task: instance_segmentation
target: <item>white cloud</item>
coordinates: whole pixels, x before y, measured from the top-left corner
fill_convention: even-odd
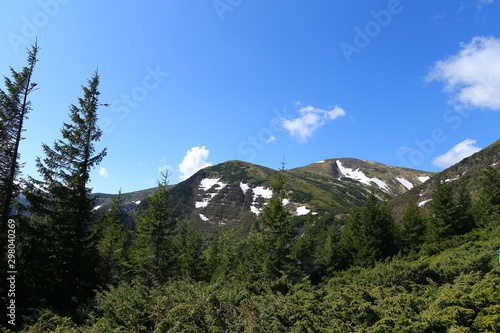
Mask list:
[[[451,102],[455,103],[458,107],[473,107],[484,108],[494,110],[500,110],[500,39],[492,37],[482,37],[478,36],[473,38],[469,44],[461,44],[461,51],[457,54],[446,59],[436,63],[426,78],[426,82],[437,81],[443,81],[445,84],[445,90],[452,94],[452,98]]]
[[[435,158],[432,162],[432,164],[438,167],[445,169],[459,162],[465,158],[481,150],[482,148],[475,146],[476,140],[467,139],[462,142],[456,145],[450,150],[446,153],[442,155]]]
[[[178,177],[182,180],[185,180],[195,173],[199,170],[206,167],[213,165],[207,161],[209,154],[209,150],[205,146],[201,147],[196,146],[187,151],[186,155],[183,160],[179,165],[179,171],[183,174]]]
[[[266,144],[269,144],[276,141],[278,139],[274,136],[271,136],[266,142]]]
[[[346,114],[344,110],[337,106],[332,110],[324,110],[312,107],[312,106],[302,107],[298,112],[300,115],[299,117],[291,120],[286,119],[282,119],[283,127],[289,131],[290,135],[296,137],[299,142],[306,142],[308,138],[310,138],[317,129],[323,126],[327,123],[341,116],[345,116]]]
[[[109,174],[107,170],[103,167],[102,166],[99,170],[99,175],[100,175],[105,178],[108,178],[109,176]]]

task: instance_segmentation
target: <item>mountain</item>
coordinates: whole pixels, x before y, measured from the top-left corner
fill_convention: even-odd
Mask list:
[[[418,194],[418,204],[426,210],[429,206],[437,179],[443,180],[455,187],[461,182],[465,182],[473,197],[477,196],[483,170],[489,165],[496,166],[500,165],[500,140],[490,146],[439,173],[435,173],[399,167],[390,166],[375,162],[349,158],[329,159],[286,171],[285,175],[288,198],[285,202],[287,208],[292,213],[295,224],[303,224],[309,212],[318,219],[330,220],[335,216],[346,214],[352,206],[361,207],[371,190],[378,196],[389,200],[389,206],[397,220],[404,214],[409,197],[409,189]],[[212,235],[217,231],[234,227],[237,234],[246,235],[273,194],[272,183],[278,174],[277,170],[241,161],[229,161],[202,169],[181,183],[171,186],[171,201],[175,203],[177,217],[199,227],[201,234]],[[151,189],[123,194],[126,210],[135,215],[148,206],[145,198],[157,189]],[[110,204],[114,196],[110,194],[99,194],[95,209],[100,211]]]
[[[420,207],[427,211],[430,207],[429,203],[432,201],[432,196],[438,179],[451,185],[455,193],[460,183],[464,183],[471,194],[472,200],[478,196],[481,185],[481,180],[484,171],[487,166],[491,166],[495,168],[500,166],[500,140],[478,152],[466,158],[454,165],[438,173],[422,184],[412,189],[418,196],[418,202]],[[410,193],[405,193],[396,197],[389,202],[389,206],[392,210],[394,216],[398,219],[402,217],[406,208],[406,205],[410,198]]]
[[[158,188],[152,188],[133,192],[126,193],[122,193],[123,203],[123,209],[126,211],[131,211],[135,209],[146,197],[154,193]],[[91,195],[93,195],[96,199],[94,210],[99,210],[106,209],[106,207],[109,207],[116,196],[116,194],[95,193]]]
[[[285,205],[292,214],[297,225],[305,221],[309,212],[318,218],[328,220],[337,215],[347,213],[351,207],[363,205],[368,195],[372,190],[381,198],[391,198],[405,192],[432,177],[434,173],[404,168],[389,166],[380,163],[349,158],[338,158],[318,162],[286,171],[285,176],[288,195]],[[200,170],[185,181],[171,187],[171,198],[176,207],[177,216],[198,227],[202,233],[212,234],[216,230],[234,227],[238,233],[246,234],[250,229],[272,194],[272,183],[278,174],[277,170],[241,161],[229,161]],[[147,194],[155,189],[145,191],[124,194],[129,203],[129,208],[134,208],[131,203],[137,204],[137,212],[148,206],[144,199]],[[106,205],[104,198],[111,201],[112,195],[103,195],[95,209],[103,209]]]

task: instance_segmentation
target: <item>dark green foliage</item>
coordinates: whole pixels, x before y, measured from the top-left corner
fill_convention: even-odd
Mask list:
[[[26,200],[30,205],[31,223],[28,241],[31,246],[27,247],[24,261],[26,269],[26,286],[35,298],[38,293],[42,294],[38,301],[45,302],[57,309],[65,308],[82,298],[91,294],[96,282],[96,262],[97,252],[92,240],[93,206],[94,200],[90,195],[91,189],[87,187],[92,169],[101,162],[107,151],[95,153],[94,144],[100,140],[101,132],[97,125],[98,95],[99,78],[97,72],[88,82],[88,87],[83,87],[84,97],[79,99],[79,106],[70,105],[70,123],[63,123],[62,139],[55,141],[52,148],[44,144],[45,159],[37,158],[37,167],[44,180],[40,181],[30,178],[30,182],[25,191]]]
[[[500,221],[494,217],[487,227],[474,229],[462,235],[464,229],[452,230],[464,225],[455,220],[438,254],[430,255],[414,246],[409,257],[402,252],[395,256],[396,248],[384,246],[379,239],[394,245],[395,231],[385,203],[372,196],[362,210],[353,210],[351,216],[346,218],[344,230],[333,221],[332,225],[320,223],[309,216],[304,225],[299,225],[298,234],[290,236],[290,252],[283,251],[290,259],[290,265],[282,265],[282,270],[274,277],[267,275],[263,263],[269,254],[264,252],[263,244],[250,241],[249,248],[240,247],[232,238],[232,233],[221,234],[201,256],[199,236],[186,224],[182,224],[176,237],[176,250],[183,259],[178,261],[179,274],[162,283],[155,281],[146,286],[141,279],[121,283],[98,293],[88,322],[77,327],[66,317],[59,315],[43,315],[31,330],[37,332],[42,330],[97,332],[120,331],[153,332],[428,332],[494,332],[500,330],[500,269],[498,262],[498,249],[500,245]],[[468,212],[470,205],[467,191],[462,188],[452,198],[456,211]],[[341,272],[337,269],[345,253],[357,264]],[[408,221],[413,222],[421,216],[414,201],[408,207]],[[306,268],[329,275],[311,284]],[[298,258],[305,258],[306,265],[300,269],[291,263]],[[402,233],[421,224],[404,222]],[[240,249],[247,255],[247,261],[238,266]],[[418,231],[415,241],[422,240],[422,231]],[[364,257],[356,253],[359,247],[363,251]],[[271,240],[257,233],[258,239]],[[261,255],[263,260],[256,260],[255,253]]]
[[[328,230],[325,225],[318,235],[316,255],[316,259],[318,264],[318,270],[316,274],[320,280],[326,276],[330,276],[335,271],[341,267],[343,262],[342,252],[339,244],[341,232],[338,225],[334,223]]]
[[[484,226],[490,224],[492,220],[497,219],[500,214],[500,174],[497,169],[489,166],[484,171],[480,196],[475,208],[477,222],[480,226]]]
[[[306,221],[303,228],[300,232],[299,237],[295,243],[292,250],[292,257],[299,267],[306,275],[310,275],[317,271],[318,267],[318,263],[316,259],[316,252],[318,235],[317,234],[317,226],[315,225],[316,221],[312,214],[309,213]]]
[[[235,274],[235,268],[240,265],[240,260],[242,256],[241,251],[241,243],[235,240],[235,230],[233,229],[221,235],[217,235],[212,243],[205,253],[206,261],[206,266],[205,275],[207,279],[213,282],[219,280],[223,280]]]
[[[365,205],[361,211],[352,210],[350,215],[346,220],[345,228],[341,235],[340,244],[342,251],[347,254],[350,263],[359,266],[372,266],[375,262],[390,256],[396,252],[394,234],[394,224],[391,216],[388,210],[386,202],[380,202],[372,192],[368,198]]]
[[[456,197],[456,221],[454,225],[454,233],[459,234],[464,234],[470,231],[475,227],[475,223],[474,218],[472,211],[473,207],[470,193],[465,183],[466,182],[462,182],[459,187]]]
[[[255,227],[250,239],[250,247],[248,252],[250,270],[255,272],[259,276],[263,278],[276,279],[288,274],[296,265],[292,255],[292,248],[294,240],[294,232],[291,220],[291,215],[283,205],[283,201],[286,197],[285,180],[285,171],[283,166],[272,187],[275,195],[264,208]]]
[[[421,214],[420,209],[417,203],[415,192],[411,192],[410,200],[407,205],[405,213],[401,222],[402,228],[401,235],[401,239],[402,247],[407,251],[418,251],[420,247],[424,240],[425,233],[426,227],[426,222],[424,216]]]
[[[129,227],[126,221],[126,215],[123,209],[123,199],[120,190],[118,195],[113,200],[113,202],[109,209],[103,213],[98,217],[94,231],[96,235],[97,248],[99,252],[100,258],[98,269],[99,274],[101,278],[101,283],[105,285],[110,283],[114,283],[124,276],[125,272],[129,270],[130,262],[130,242]]]
[[[426,238],[428,243],[437,243],[447,238],[455,233],[453,228],[454,224],[457,219],[457,213],[456,206],[452,189],[446,182],[440,179],[436,179],[436,188],[432,199],[430,216],[428,220],[428,224]]]
[[[180,227],[178,234],[176,247],[178,252],[178,263],[177,263],[179,270],[178,275],[182,278],[188,278],[198,280],[203,279],[203,273],[205,270],[201,246],[202,244],[200,236],[195,228],[190,228],[184,221]]]
[[[20,190],[19,186],[16,182],[20,176],[19,153],[19,146],[22,139],[23,124],[31,108],[31,103],[28,98],[29,94],[34,91],[38,84],[31,82],[34,67],[37,61],[37,54],[39,49],[36,42],[28,53],[28,66],[24,67],[21,72],[17,72],[12,68],[10,68],[12,79],[5,77],[5,82],[6,92],[0,89],[0,233],[6,233],[7,221],[10,216],[14,198],[19,194]]]
[[[174,274],[172,267],[175,261],[176,252],[175,247],[175,230],[177,221],[174,217],[172,205],[169,199],[168,178],[168,174],[164,174],[162,180],[158,182],[158,190],[151,196],[147,198],[147,207],[143,212],[143,216],[138,219],[136,227],[137,231],[135,235],[133,251],[133,261],[137,270],[136,273],[150,281],[154,279],[163,282],[168,277]]]

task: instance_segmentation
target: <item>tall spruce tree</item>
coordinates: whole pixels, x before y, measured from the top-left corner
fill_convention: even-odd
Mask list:
[[[303,229],[297,240],[293,246],[292,251],[293,258],[301,269],[305,274],[310,275],[315,272],[318,268],[318,263],[316,255],[317,241],[317,236],[316,221],[313,217],[312,213],[310,212],[306,221]]]
[[[197,280],[202,280],[206,271],[205,262],[202,253],[201,247],[202,243],[201,238],[196,229],[192,227],[189,227],[185,221],[180,226],[177,239],[176,249],[178,254],[177,267],[177,273],[180,278],[187,278]]]
[[[250,241],[249,262],[254,272],[263,277],[273,279],[289,274],[295,263],[292,256],[292,249],[294,238],[294,233],[293,226],[291,222],[291,215],[284,206],[283,201],[286,197],[285,180],[285,163],[283,163],[278,175],[272,185],[274,195],[263,209],[258,221],[254,228],[254,232],[251,236]]]
[[[35,90],[37,84],[32,82],[32,77],[35,65],[37,61],[37,54],[39,50],[36,42],[28,53],[28,65],[19,72],[10,67],[12,78],[4,77],[6,91],[0,90],[0,228],[0,233],[4,233],[6,229],[8,219],[11,213],[11,209],[14,198],[18,195],[20,190],[19,186],[16,182],[20,172],[19,157],[19,148],[22,136],[24,122],[31,108],[31,104],[28,98],[29,94]]]
[[[475,223],[474,218],[472,211],[473,207],[472,202],[471,195],[467,187],[465,182],[461,182],[458,191],[456,195],[456,216],[455,229],[457,234],[464,234],[470,231],[475,227]]]
[[[478,225],[482,226],[486,226],[492,221],[497,220],[500,214],[500,173],[498,169],[494,168],[489,165],[484,171],[481,183],[481,190],[479,198],[475,206],[475,213]]]
[[[70,105],[70,123],[64,123],[61,132],[63,138],[54,142],[53,147],[43,144],[45,159],[37,158],[37,167],[44,180],[36,180],[31,177],[25,193],[32,219],[32,234],[29,241],[31,245],[27,249],[26,275],[32,273],[41,280],[32,279],[27,283],[32,285],[35,294],[42,292],[51,306],[57,309],[67,308],[71,300],[79,300],[91,294],[96,282],[96,262],[97,252],[91,239],[93,218],[93,207],[95,199],[90,196],[91,190],[88,186],[91,170],[98,165],[106,154],[106,148],[99,153],[95,153],[95,144],[101,138],[101,131],[97,125],[98,95],[99,76],[96,72],[88,82],[88,87],[82,87],[84,95],[79,101],[78,106]]]
[[[447,238],[456,232],[453,231],[454,225],[457,218],[457,212],[455,200],[451,187],[443,179],[436,179],[436,186],[431,203],[431,210],[426,233],[426,239],[428,243],[437,243]]]
[[[407,205],[406,210],[404,214],[401,222],[402,228],[401,240],[403,248],[409,251],[413,250],[417,251],[423,243],[425,239],[426,222],[424,217],[421,213],[416,199],[416,195],[414,191],[410,191],[410,199]]]
[[[319,276],[322,277],[336,270],[341,266],[343,258],[341,254],[340,245],[340,227],[335,220],[335,224],[328,229],[327,230],[325,225],[323,228],[323,235],[317,235],[320,237],[317,243],[317,251],[318,273]]]
[[[357,266],[371,266],[377,261],[385,258],[395,253],[394,228],[394,224],[392,218],[388,209],[386,201],[381,202],[375,195],[373,189],[363,208],[360,212],[352,211],[346,222],[345,228],[341,235],[340,245],[344,252],[351,258],[351,262]]]
[[[174,240],[176,232],[176,225],[177,221],[174,217],[174,210],[170,201],[170,194],[168,186],[168,173],[165,173],[161,181],[158,181],[158,190],[146,199],[147,203],[147,207],[143,212],[143,216],[138,219],[137,224],[137,230],[134,242],[134,260],[138,269],[138,273],[149,281],[156,280],[162,282],[169,276],[173,276],[173,265],[176,257]]]
[[[94,231],[96,235],[97,248],[100,255],[99,271],[102,283],[106,284],[118,282],[125,274],[128,269],[129,263],[129,246],[130,248],[129,233],[130,229],[127,222],[127,216],[123,209],[123,197],[120,190],[118,195],[114,198],[109,210],[105,211],[98,217]]]

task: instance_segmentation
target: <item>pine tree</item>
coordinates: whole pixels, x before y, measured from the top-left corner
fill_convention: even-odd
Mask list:
[[[217,235],[212,243],[206,252],[206,259],[205,274],[206,278],[213,282],[219,279],[225,279],[230,275],[235,273],[240,263],[239,258],[241,254],[240,245],[239,241],[235,241],[235,229],[227,231],[221,235]]]
[[[45,266],[35,266],[42,281],[35,281],[44,283],[46,289],[53,293],[50,300],[55,308],[66,307],[70,299],[74,297],[78,300],[91,294],[95,284],[96,269],[95,260],[97,252],[91,241],[93,218],[93,207],[95,199],[90,196],[91,190],[87,185],[90,179],[90,171],[98,165],[106,154],[106,149],[96,154],[94,146],[101,136],[101,131],[97,126],[98,95],[99,76],[96,72],[88,82],[88,87],[83,87],[84,97],[79,99],[79,106],[70,105],[70,123],[64,123],[61,131],[62,139],[55,141],[53,147],[43,144],[45,159],[37,158],[38,171],[43,177],[42,181],[31,178],[25,193],[26,199],[30,205],[29,210],[32,217],[32,235],[30,241],[35,246],[28,251],[39,251],[30,257],[39,259]],[[30,267],[30,261],[25,263]]]
[[[311,213],[309,213],[302,232],[293,246],[292,251],[293,258],[297,263],[303,272],[309,275],[318,270],[315,251],[316,251],[317,244],[315,219]]]
[[[176,225],[177,221],[174,217],[174,212],[170,199],[170,192],[168,186],[168,180],[169,174],[165,173],[161,181],[158,181],[158,190],[151,196],[146,199],[147,203],[147,207],[143,212],[143,216],[138,219],[134,245],[134,260],[139,270],[138,273],[144,276],[148,280],[156,279],[161,282],[173,274],[172,268],[175,256],[174,241]]]
[[[500,174],[497,169],[489,166],[483,171],[483,178],[481,182],[482,187],[478,201],[476,205],[475,210],[478,225],[483,226],[488,225],[491,221],[498,220],[498,216],[500,215]]]
[[[129,228],[127,224],[126,214],[123,210],[123,197],[120,190],[118,194],[113,200],[113,202],[108,210],[98,217],[95,230],[97,241],[97,246],[100,256],[99,270],[102,277],[102,283],[106,284],[118,282],[124,275],[127,270],[129,262],[129,249],[130,245],[129,238]]]
[[[36,42],[28,53],[28,66],[24,67],[21,72],[16,72],[14,69],[10,68],[12,79],[5,77],[5,82],[6,92],[0,89],[0,228],[2,234],[6,229],[8,219],[11,213],[11,209],[14,198],[19,194],[20,189],[16,181],[20,174],[19,155],[19,147],[22,139],[23,125],[31,108],[31,104],[28,98],[29,94],[34,91],[37,85],[32,82],[32,76],[35,65],[37,61],[37,54],[39,50]]]
[[[401,222],[402,228],[403,228],[401,237],[403,249],[404,248],[408,250],[413,250],[417,251],[423,243],[425,239],[426,222],[424,216],[421,214],[419,206],[418,206],[415,193],[412,190],[410,193],[410,199],[407,205],[406,210]]]
[[[201,280],[204,278],[203,274],[206,270],[205,263],[202,256],[201,245],[202,245],[201,238],[197,231],[193,228],[189,228],[186,222],[183,222],[180,227],[177,240],[178,262],[178,274],[180,278],[187,278],[197,280]]]
[[[456,229],[456,234],[463,234],[467,233],[473,229],[475,225],[474,218],[472,212],[472,201],[470,193],[467,188],[465,182],[462,182],[459,187],[458,192],[456,196],[456,220],[454,229]]]
[[[451,187],[444,181],[440,179],[436,179],[436,188],[431,203],[431,212],[428,221],[428,225],[426,235],[426,239],[428,243],[436,243],[445,239],[454,234],[453,227],[454,222],[456,221],[457,215],[456,205]]]
[[[322,231],[318,236],[316,254],[316,260],[318,264],[318,269],[315,273],[314,278],[319,281],[325,276],[338,269],[342,266],[343,260],[342,253],[340,249],[340,227],[338,224],[334,224],[327,229],[324,225]]]
[[[250,248],[249,255],[251,256],[250,261],[253,270],[258,274],[271,279],[278,278],[289,273],[295,265],[291,252],[294,238],[294,232],[290,214],[283,205],[283,201],[286,197],[285,182],[285,172],[284,163],[272,186],[274,195],[263,209],[250,240]]]
[[[340,244],[342,251],[350,257],[353,264],[357,266],[371,266],[377,261],[390,256],[395,253],[394,227],[392,218],[385,202],[380,202],[372,191],[367,200],[361,212],[352,211],[346,222],[345,228],[341,235]]]

